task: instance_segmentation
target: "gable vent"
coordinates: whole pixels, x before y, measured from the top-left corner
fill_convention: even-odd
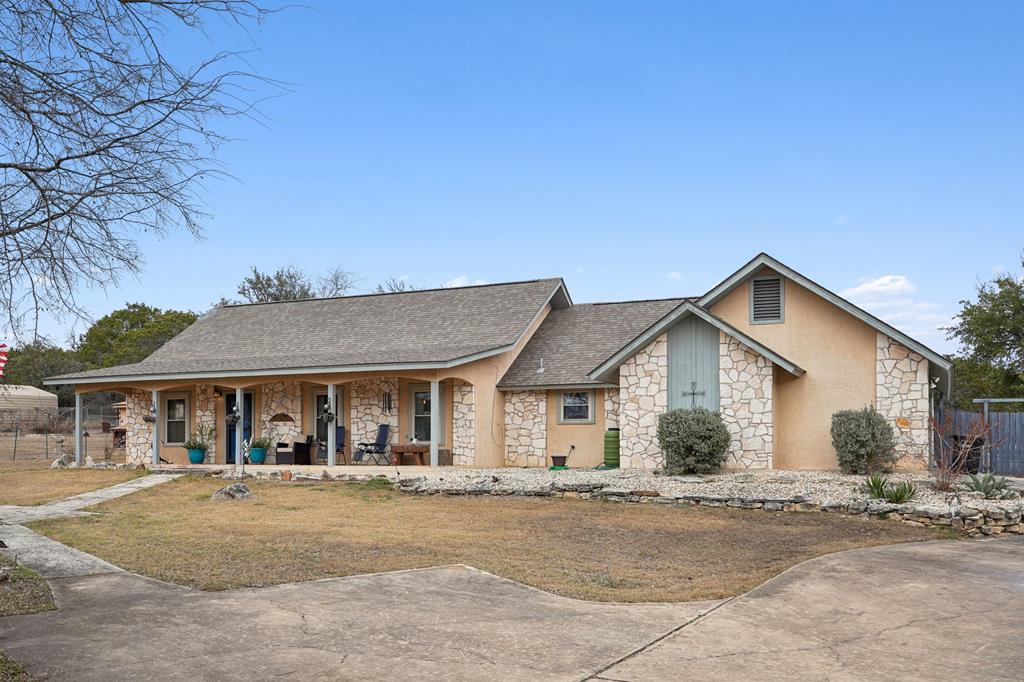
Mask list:
[[[783,317],[783,282],[781,277],[772,277],[770,278],[756,278],[751,281],[751,311],[750,318],[752,323],[760,323],[781,322]]]

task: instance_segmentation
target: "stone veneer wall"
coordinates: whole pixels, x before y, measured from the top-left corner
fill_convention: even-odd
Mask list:
[[[216,415],[216,402],[214,385],[209,384],[199,384],[196,388],[195,422],[192,426],[193,431],[201,424],[207,425],[215,434],[217,430]],[[211,440],[204,462],[209,463],[216,463],[216,436]]]
[[[924,357],[879,332],[876,336],[876,408],[893,426],[896,436],[896,451],[900,458],[900,464],[906,466],[923,466],[928,464],[930,407],[929,400],[929,363]]]
[[[126,456],[126,462],[134,464],[150,462],[152,455],[152,424],[143,420],[150,412],[152,401],[150,391],[131,391],[126,394],[126,421],[127,421],[125,442]]]
[[[516,467],[546,466],[547,422],[546,391],[514,391],[505,393],[505,466]]]
[[[668,401],[667,387],[668,373],[667,334],[662,334],[620,366],[619,385],[620,466],[624,468],[640,468],[653,469],[662,466],[664,459],[657,441],[657,427],[659,415],[667,411]]]
[[[727,455],[726,467],[748,469],[770,469],[773,465],[773,365],[771,361],[755,352],[732,337],[720,331],[720,414],[732,437]]]
[[[604,391],[604,405],[605,429],[619,428],[620,410],[620,389],[616,388],[606,388]]]
[[[465,382],[454,382],[452,387],[453,421],[453,439],[452,446],[453,464],[467,466],[475,464],[475,422],[474,389],[473,385]]]
[[[353,382],[350,386],[350,410],[351,442],[354,448],[358,442],[375,442],[378,425],[385,422],[391,425],[389,443],[393,445],[399,443],[399,399],[398,380],[394,378],[374,378]],[[382,396],[383,392],[390,392],[392,399],[392,411],[386,415],[382,409]]]
[[[302,384],[294,381],[272,381],[261,386],[261,410],[260,415],[261,435],[270,438],[272,444],[272,451],[276,452],[277,442],[290,443],[296,440],[302,440],[303,432],[302,403]],[[287,414],[293,418],[294,422],[270,422],[271,418],[278,414]]]

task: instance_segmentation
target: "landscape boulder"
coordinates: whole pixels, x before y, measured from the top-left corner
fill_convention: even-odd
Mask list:
[[[246,484],[238,482],[217,490],[212,496],[212,500],[234,500],[249,499],[254,497]]]
[[[70,454],[65,454],[60,457],[54,460],[51,466],[52,469],[65,468],[71,465],[74,461],[74,456]]]

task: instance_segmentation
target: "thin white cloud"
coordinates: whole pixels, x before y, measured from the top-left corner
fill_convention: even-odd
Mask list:
[[[885,275],[873,279],[861,280],[857,286],[846,289],[842,292],[843,296],[851,299],[912,293],[916,291],[916,286],[906,277],[902,275]]]
[[[676,271],[672,271],[672,272],[667,273],[666,277],[670,279],[677,280],[678,280],[682,279],[682,275],[680,272]]]
[[[454,288],[487,284],[487,281],[483,279],[477,279],[471,280],[468,276],[463,274],[455,277],[442,283],[442,288]]]
[[[911,336],[939,350],[946,348],[949,344],[942,328],[951,325],[953,315],[940,304],[916,299],[913,295],[918,289],[905,275],[885,275],[872,279],[863,279],[855,286],[842,290],[842,295],[857,305]]]

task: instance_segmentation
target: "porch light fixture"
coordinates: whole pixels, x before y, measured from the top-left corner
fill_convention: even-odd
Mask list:
[[[155,404],[151,404],[148,414],[143,416],[143,421],[149,423],[154,423],[157,421],[156,414],[156,408]]]
[[[240,419],[239,409],[236,404],[232,409],[226,416],[225,420],[229,426],[233,426],[237,424]]]
[[[325,406],[322,413],[319,418],[322,421],[326,424],[329,424],[335,420],[335,415],[331,411],[329,406]]]

